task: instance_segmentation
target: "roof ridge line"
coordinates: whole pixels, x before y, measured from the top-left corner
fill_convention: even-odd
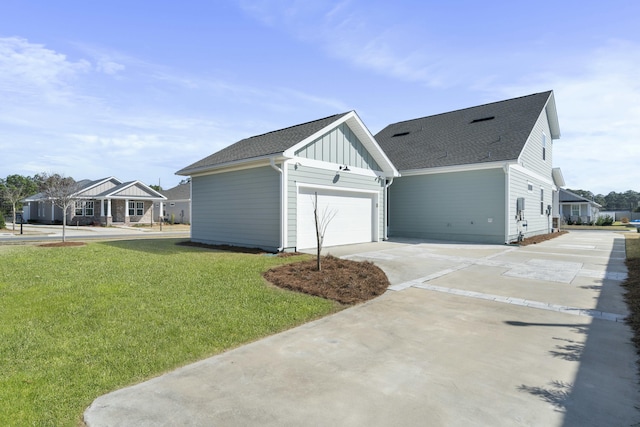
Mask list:
[[[406,120],[393,123],[387,126],[397,125],[403,123],[439,116],[463,111],[476,108],[483,107],[490,105],[496,104],[513,101],[519,99],[525,98],[548,93],[551,94],[552,90],[541,92],[531,94],[498,101],[490,102],[483,104],[472,106],[435,114],[425,116]]]

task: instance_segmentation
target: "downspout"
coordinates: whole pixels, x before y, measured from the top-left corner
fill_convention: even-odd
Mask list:
[[[384,217],[383,215],[384,221],[383,227],[384,229],[384,235],[383,239],[384,241],[388,240],[388,224],[389,220],[388,197],[388,189],[393,182],[394,177],[391,177],[385,185],[384,190],[385,188],[384,201]]]
[[[276,167],[275,161],[273,157],[268,160],[270,160],[270,166],[280,174],[280,234],[280,245],[277,249],[278,252],[282,252],[284,248],[285,244],[285,211],[286,207],[285,188],[284,182],[285,174],[283,170],[285,164],[283,161],[283,168]]]
[[[507,162],[503,166],[503,170],[505,174],[505,225],[505,244],[510,244],[509,239],[510,219],[510,187],[509,172],[510,168]]]

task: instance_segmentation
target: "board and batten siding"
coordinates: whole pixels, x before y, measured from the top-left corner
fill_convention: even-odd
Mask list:
[[[280,235],[280,175],[269,166],[192,177],[192,241],[207,244],[225,244],[249,247],[256,247],[271,251],[278,250]]]
[[[396,178],[389,188],[389,236],[488,243],[505,243],[505,174],[502,168],[484,170],[407,176]]]
[[[360,168],[379,171],[381,169],[368,151],[346,123],[343,123],[295,152],[296,156],[309,159],[319,160],[340,165],[347,165]]]
[[[338,164],[335,170],[331,170],[293,164],[288,164],[287,177],[288,175],[287,192],[288,203],[287,208],[288,213],[287,232],[287,247],[296,247],[297,223],[297,186],[314,185],[326,187],[356,190],[374,191],[378,193],[377,199],[378,203],[376,216],[378,241],[383,239],[384,212],[384,179],[374,176],[366,176],[350,172],[338,171]],[[328,232],[330,232],[331,225],[329,223]],[[310,198],[309,203],[313,203]]]
[[[119,184],[117,184],[111,180],[109,180],[95,187],[94,187],[87,191],[82,192],[81,195],[84,197],[98,195],[103,193],[117,186]]]

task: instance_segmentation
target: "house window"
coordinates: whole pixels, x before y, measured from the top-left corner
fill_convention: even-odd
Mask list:
[[[529,182],[527,184],[527,188],[528,192],[533,192],[533,184]]]
[[[542,133],[542,159],[545,160],[546,160],[546,134]]]
[[[129,212],[129,216],[143,216],[144,214],[144,202],[129,202],[128,210]]]
[[[580,216],[580,205],[576,204],[572,204],[571,207],[571,216]]]
[[[544,215],[544,190],[542,189],[540,189],[540,214],[543,215]]]
[[[78,216],[93,216],[94,214],[94,201],[76,201],[75,204],[75,215]]]
[[[85,210],[84,215],[87,216],[94,216],[94,201],[88,201],[86,202],[85,203]]]

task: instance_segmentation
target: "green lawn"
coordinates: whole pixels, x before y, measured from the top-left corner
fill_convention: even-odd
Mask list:
[[[335,303],[323,299],[282,290],[268,285],[260,275],[263,271],[273,266],[302,259],[221,252],[175,245],[176,240],[160,239],[93,243],[81,247],[51,248],[32,246],[0,246],[0,425],[75,426],[81,422],[82,412],[98,396],[115,389],[144,380],[185,364],[314,319],[340,309]]]

